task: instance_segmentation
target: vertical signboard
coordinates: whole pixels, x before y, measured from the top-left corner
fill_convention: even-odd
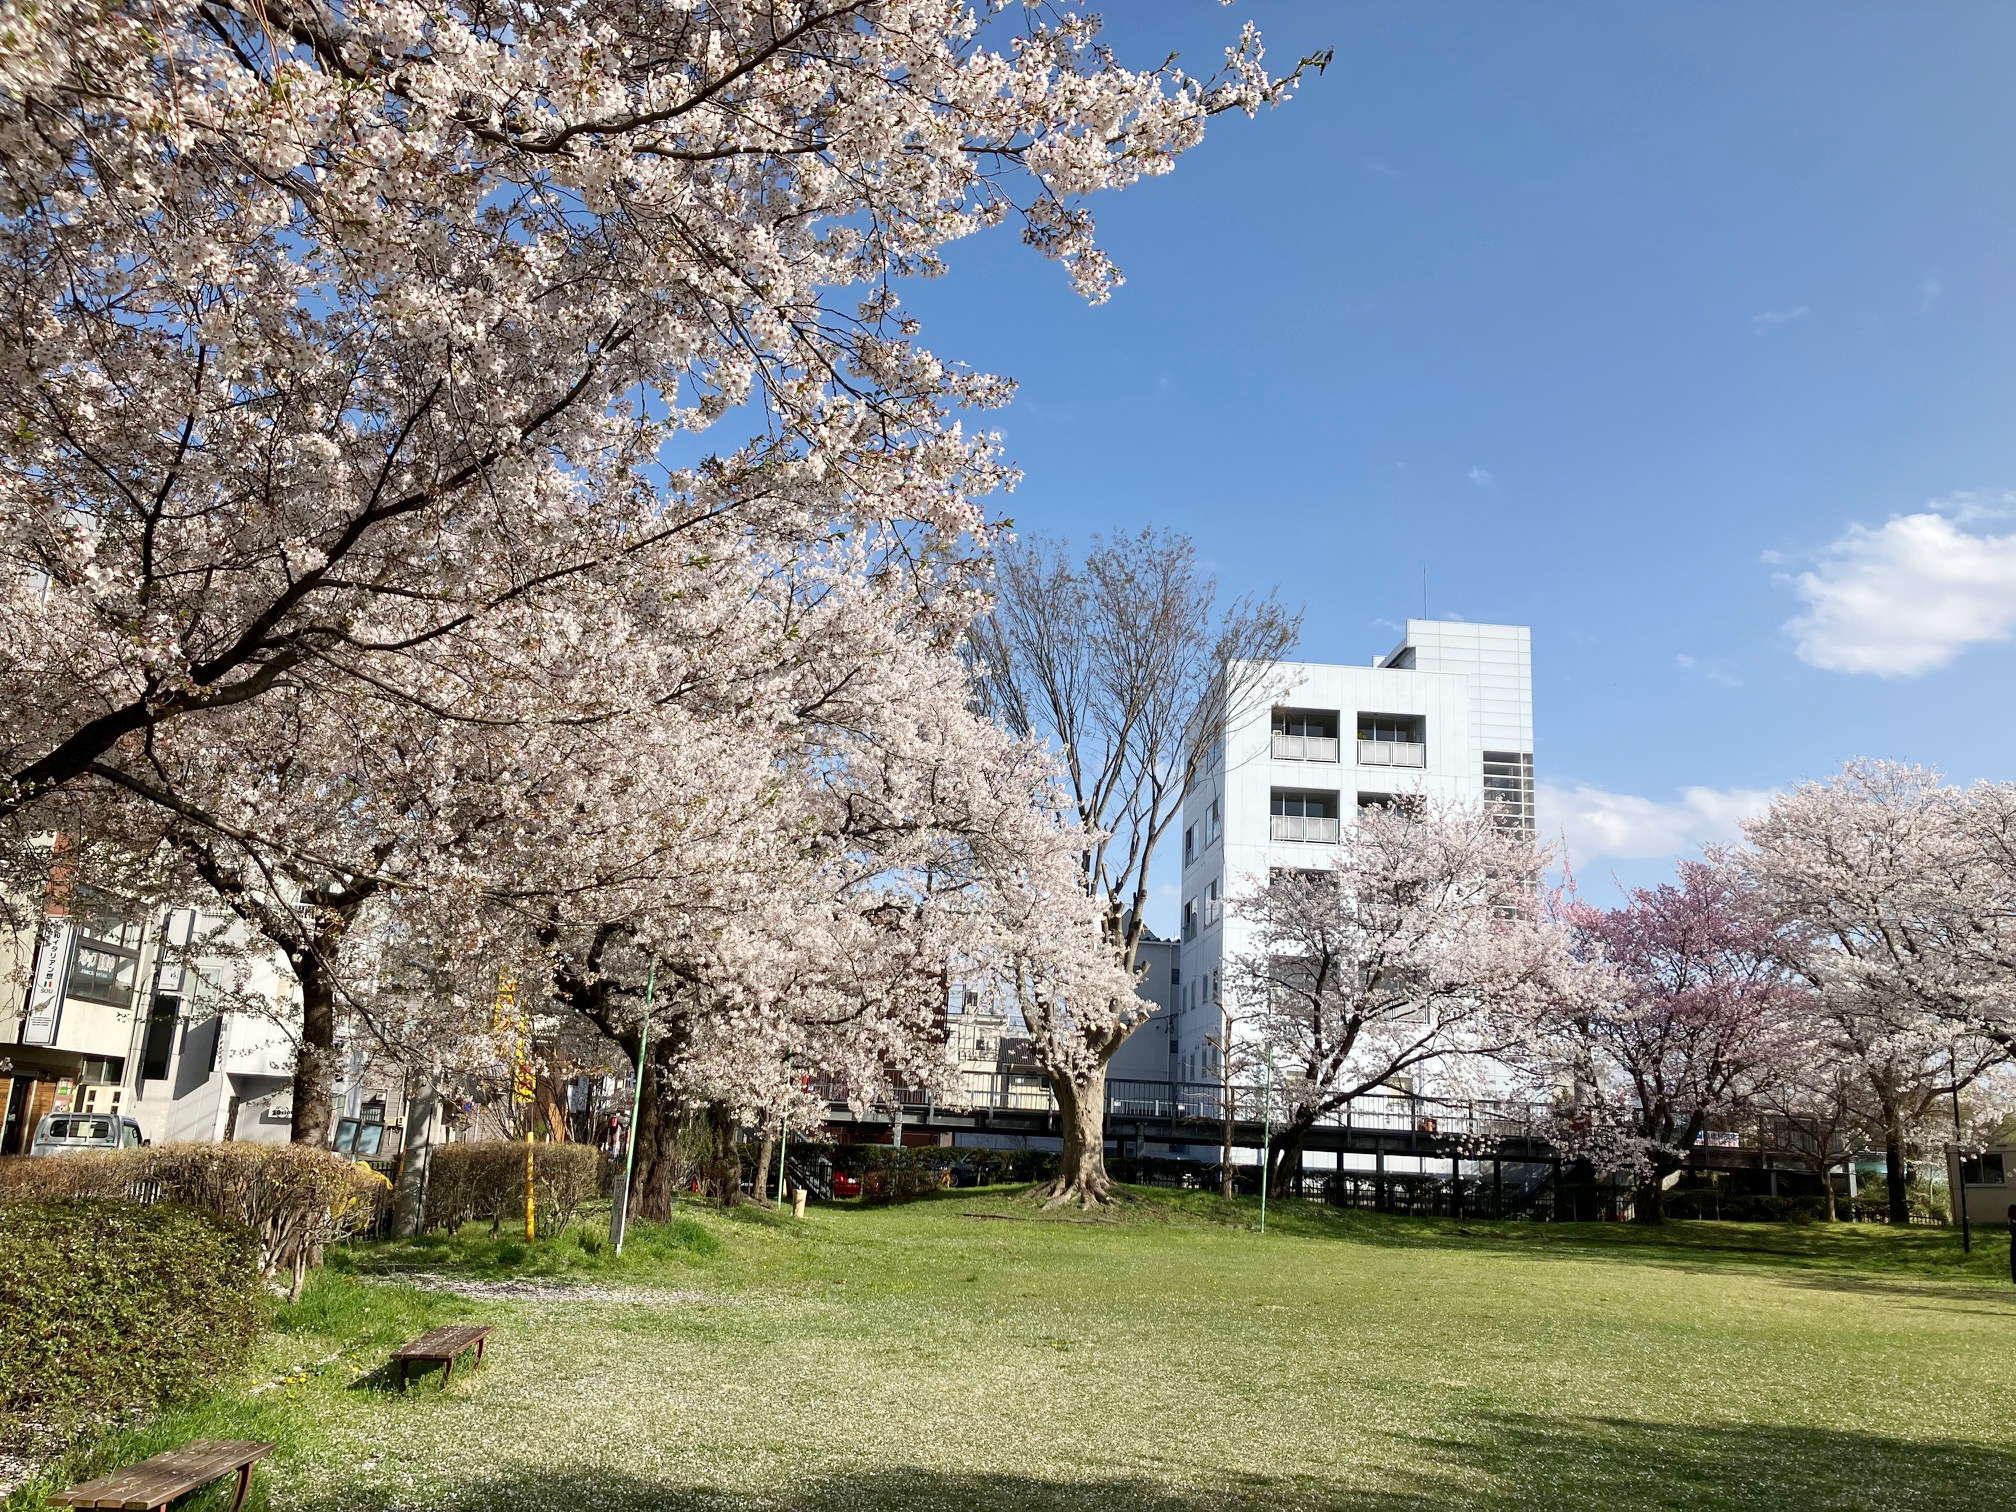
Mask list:
[[[70,962],[73,927],[68,917],[50,916],[43,920],[37,943],[35,961],[20,1042],[27,1045],[54,1045],[60,1025],[61,1011]]]

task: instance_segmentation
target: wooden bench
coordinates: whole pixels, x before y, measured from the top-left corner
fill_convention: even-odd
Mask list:
[[[451,1380],[456,1356],[473,1346],[476,1351],[476,1364],[482,1363],[485,1342],[492,1329],[490,1325],[460,1325],[436,1329],[394,1351],[392,1357],[398,1364],[399,1390],[405,1391],[409,1364],[418,1361],[444,1364],[443,1387]]]
[[[95,1509],[123,1509],[127,1512],[157,1512],[174,1500],[235,1471],[239,1477],[230,1512],[237,1512],[247,1494],[252,1465],[275,1447],[271,1442],[196,1441],[154,1456],[113,1473],[49,1495],[51,1505]]]

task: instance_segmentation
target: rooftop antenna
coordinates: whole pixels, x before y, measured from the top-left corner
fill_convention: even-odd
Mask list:
[[[1422,599],[1422,616],[1424,620],[1429,617],[1428,604],[1428,571],[1424,564],[1422,575],[1423,594]]]

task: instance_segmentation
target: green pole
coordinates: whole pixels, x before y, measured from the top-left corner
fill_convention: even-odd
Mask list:
[[[780,1138],[779,1142],[776,1199],[777,1204],[781,1208],[785,1200],[786,1186],[786,1165],[788,1158],[788,1111],[780,1116]]]
[[[643,1020],[640,1026],[639,1046],[633,1089],[633,1104],[626,1136],[626,1149],[622,1179],[617,1188],[612,1206],[611,1242],[614,1253],[621,1256],[627,1225],[627,1208],[634,1168],[634,1155],[637,1126],[641,1104],[641,1087],[647,1059],[649,1016],[652,1007],[655,984],[655,962],[647,969],[647,985]]]
[[[1260,1233],[1265,1233],[1269,1176],[1269,1157],[1271,1142],[1271,1086],[1272,1064],[1270,1047],[1265,1056],[1265,1070],[1263,1086],[1263,1138],[1259,1153],[1260,1185]]]

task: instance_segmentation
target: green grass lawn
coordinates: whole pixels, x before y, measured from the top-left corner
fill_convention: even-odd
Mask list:
[[[2016,1504],[2016,1296],[1999,1234],[1964,1264],[1948,1232],[1690,1223],[1661,1229],[1410,1221],[1283,1205],[1258,1235],[1251,1203],[1137,1190],[1113,1219],[1043,1216],[1022,1194],[992,1190],[891,1209],[815,1208],[808,1220],[699,1212],[641,1234],[619,1263],[587,1228],[534,1247],[479,1235],[345,1251],[266,1340],[258,1379],[90,1449],[66,1469],[95,1468],[196,1434],[273,1438],[282,1445],[258,1483],[270,1507],[308,1512],[708,1509],[1106,1509],[1157,1512],[1226,1507],[1378,1509],[1989,1508]],[[496,1323],[487,1368],[391,1394],[379,1370],[389,1345],[436,1322],[468,1316]],[[411,1273],[583,1284],[592,1296],[513,1297],[424,1294],[396,1279]]]

